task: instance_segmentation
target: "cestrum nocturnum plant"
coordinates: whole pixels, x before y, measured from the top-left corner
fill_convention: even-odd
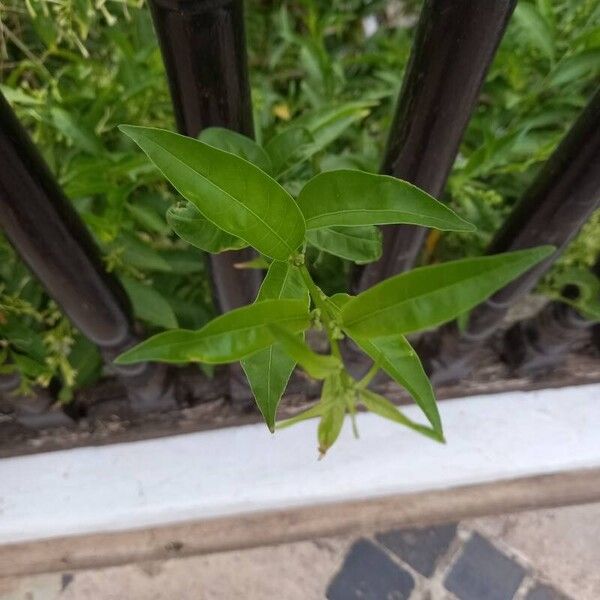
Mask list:
[[[306,411],[278,425],[283,427],[308,418],[319,417],[318,442],[321,455],[336,441],[347,413],[353,418],[359,406],[438,441],[444,441],[443,429],[432,388],[418,357],[405,336],[440,325],[465,313],[554,251],[547,246],[497,255],[483,256],[418,268],[383,281],[355,296],[342,293],[329,297],[316,285],[304,260],[307,245],[359,263],[374,261],[381,255],[380,225],[407,223],[441,230],[472,231],[474,227],[421,189],[396,178],[353,170],[337,170],[320,173],[308,181],[294,199],[279,182],[293,157],[298,131],[284,132],[262,147],[244,136],[219,128],[206,129],[197,140],[160,129],[124,125],[120,129],[136,143],[187,202],[170,207],[166,218],[177,235],[207,252],[216,253],[251,246],[261,255],[269,268],[254,303],[222,314],[198,330],[173,329],[157,334],[122,354],[117,360],[120,365],[142,361],[219,364],[240,361],[265,422],[272,432],[275,428],[277,407],[296,365],[312,377],[323,381],[321,399]],[[429,424],[418,424],[404,415],[392,402],[367,387],[380,369],[406,389],[422,410]],[[344,338],[350,338],[373,363],[364,377],[356,380],[345,368],[339,345]],[[314,327],[323,329],[328,338],[330,354],[319,354],[305,343],[305,332]]]

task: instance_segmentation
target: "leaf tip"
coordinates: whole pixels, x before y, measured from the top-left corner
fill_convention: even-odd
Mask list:
[[[132,130],[136,127],[131,125],[125,124],[119,124],[118,127],[119,130],[126,135],[127,135],[131,137]]]
[[[127,365],[136,362],[135,358],[131,359],[131,352],[127,351],[114,358],[112,362],[117,365]]]
[[[461,221],[463,221],[464,225],[464,231],[467,232],[472,233],[477,231],[477,226],[469,221],[461,217]]]
[[[537,264],[546,259],[553,254],[557,250],[556,246],[552,245],[546,244],[514,251],[516,254],[520,253],[531,263],[530,268]]]
[[[545,258],[551,254],[557,250],[556,246],[548,244],[537,247],[539,251]]]
[[[139,140],[142,139],[144,130],[149,129],[142,126],[122,124],[117,127],[121,132],[127,136],[137,144],[139,145]]]

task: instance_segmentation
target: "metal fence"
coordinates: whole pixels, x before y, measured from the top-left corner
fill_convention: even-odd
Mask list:
[[[99,347],[108,365],[113,357],[142,338],[144,333],[136,326],[127,297],[117,279],[105,271],[98,248],[4,98],[0,97],[0,226],[23,260],[78,329]],[[410,60],[398,100],[381,171],[410,181],[437,197],[442,193],[488,69],[515,6],[515,0],[488,2],[426,0],[420,18]],[[452,323],[422,337],[417,347],[430,374],[437,382],[462,379],[474,365],[479,347],[500,328],[507,310],[531,290],[600,203],[600,93],[599,89],[491,242],[489,252],[500,252],[550,243],[559,248],[549,259],[507,286],[473,311],[463,329]],[[242,0],[148,0],[165,63],[178,129],[191,137],[207,126],[222,126],[253,136],[252,112],[246,54]],[[506,332],[498,357],[521,374],[557,363],[566,352],[589,339],[593,324],[567,305],[551,302],[535,317],[515,324]],[[355,272],[352,285],[359,290],[412,267],[421,251],[427,230],[413,226],[384,226],[384,253],[379,261]],[[131,408],[136,412],[173,407],[176,370],[153,363],[126,367],[110,367],[126,387]],[[223,312],[252,301],[260,284],[259,271],[234,269],[234,264],[247,259],[247,251],[225,253],[209,258],[216,304]],[[0,392],[13,390],[19,382],[12,376],[0,380]],[[233,381],[240,374],[234,368],[230,373]]]

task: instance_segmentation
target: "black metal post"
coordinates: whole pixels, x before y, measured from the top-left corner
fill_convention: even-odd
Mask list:
[[[21,257],[74,324],[82,333],[99,346],[105,358],[109,360],[138,341],[134,328],[129,302],[118,281],[104,269],[99,252],[89,233],[58,185],[48,167],[2,95],[0,93],[0,226]],[[129,388],[132,401],[139,408],[156,404],[163,405],[167,398],[164,370],[155,365],[141,364],[117,370]]]
[[[467,365],[473,352],[477,351],[478,343],[488,338],[497,330],[511,305],[531,290],[581,228],[588,218],[600,205],[600,88],[598,90],[567,135],[541,170],[534,182],[514,209],[488,248],[490,254],[533,247],[543,244],[553,244],[558,250],[544,261],[502,289],[472,312],[465,330],[459,335],[454,324],[443,328],[439,335],[442,342],[432,343],[431,336],[425,336],[422,346],[425,360],[437,381],[458,378],[468,370]]]
[[[49,388],[34,387],[31,394],[19,394],[18,389],[21,382],[20,375],[16,372],[9,375],[0,376],[0,413],[12,414],[14,420],[24,426],[31,429],[42,429],[62,426],[67,428],[74,424],[73,416],[67,413],[71,412],[71,406],[64,408],[57,404]]]
[[[20,383],[20,375],[16,372],[12,372],[14,373],[0,375],[0,400],[4,399],[2,395],[9,394],[17,389]]]
[[[150,6],[166,69],[178,128],[182,133],[195,137],[204,128],[211,126],[225,127],[253,137],[253,128],[250,90],[247,70],[243,10],[243,0],[150,0]],[[252,258],[249,250],[211,255],[211,267],[217,302],[222,311],[226,311],[252,302],[260,284],[261,274],[254,270],[237,270],[233,265]]]
[[[502,357],[512,370],[520,374],[529,374],[548,370],[560,363],[566,354],[585,345],[590,338],[596,322],[588,319],[568,304],[557,301],[551,301],[534,317],[516,323],[505,332],[502,343]],[[592,269],[596,276],[600,276],[600,258]],[[568,297],[571,292],[568,285],[563,294]],[[576,287],[572,292],[576,293]]]
[[[557,252],[519,278],[512,282],[471,313],[466,334],[473,339],[489,336],[515,301],[530,291],[582,227],[589,217],[600,205],[600,87],[564,139],[544,166],[530,188],[509,216],[489,246],[488,253],[492,254],[547,244],[557,246]]]
[[[422,9],[410,60],[400,93],[381,171],[411,182],[437,197],[442,193],[449,173],[456,157],[461,139],[475,105],[486,74],[517,0],[496,0],[492,2],[479,2],[475,0],[426,0]],[[383,228],[384,251],[381,260],[364,268],[358,288],[364,289],[383,279],[412,267],[421,249],[427,229],[406,225],[402,226],[388,226]]]
[[[567,353],[583,345],[589,339],[594,323],[587,320],[574,309],[564,303],[556,302],[550,302],[533,318],[516,323],[507,330],[502,341],[501,355],[512,371],[522,375],[532,374],[542,371],[546,371],[559,364]]]

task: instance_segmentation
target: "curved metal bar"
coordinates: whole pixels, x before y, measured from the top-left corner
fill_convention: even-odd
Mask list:
[[[247,65],[242,0],[150,0],[150,6],[166,69],[178,128],[182,133],[195,137],[202,129],[212,126],[226,127],[253,138],[252,110]],[[261,277],[258,271],[235,269],[234,264],[248,260],[253,256],[249,250],[211,255],[210,262],[217,303],[221,310],[226,311],[252,302],[260,285]]]
[[[42,157],[33,144],[4,97],[0,95],[0,226],[23,260],[77,328],[99,347],[105,359],[109,360],[139,340],[135,332],[130,303],[119,281],[105,270],[98,249],[89,232],[63,193]],[[162,369],[155,365],[141,364],[126,368],[114,368],[124,379],[138,404],[152,405],[156,402],[162,405],[165,391]]]
[[[471,313],[465,334],[470,339],[486,338],[495,330],[511,305],[533,288],[542,276],[552,265],[594,211],[600,207],[600,87],[566,136],[544,166],[531,186],[513,210],[489,246],[487,253],[491,254],[527,248],[549,243],[557,247],[557,251],[535,267],[500,290]]]
[[[409,63],[399,97],[381,171],[411,182],[437,197],[442,193],[449,173],[456,157],[461,139],[475,106],[486,74],[515,5],[516,0],[496,0],[492,2],[479,2],[471,0],[426,0],[422,9]],[[365,267],[360,280],[359,289],[364,289],[388,277],[411,268],[420,252],[427,230],[421,227],[404,225],[383,227],[383,254],[380,260]]]
[[[454,323],[433,334],[427,334],[419,344],[426,367],[437,382],[459,379],[468,372],[473,361],[468,359],[480,350],[480,343],[489,338],[500,326],[510,306],[530,291],[558,257],[593,212],[600,207],[600,88],[588,104],[514,209],[488,248],[488,254],[533,247],[543,244],[554,244],[558,249],[551,256],[506,286],[471,312],[465,330],[459,333]],[[565,319],[570,318],[570,327],[575,327],[576,318],[568,316],[569,311],[561,308],[552,313],[551,319],[557,326],[551,325],[555,335],[558,328],[565,327]],[[505,358],[507,352],[524,353],[517,346],[504,350]],[[511,345],[520,343],[512,332]],[[548,327],[549,317],[544,314],[542,320]]]
[[[116,279],[105,271],[98,250],[89,233],[58,185],[43,159],[34,146],[5,99],[0,94],[0,224],[7,237],[33,272],[77,327],[91,340],[102,348],[121,350],[134,340],[131,310],[127,296]]]
[[[536,315],[532,318],[516,323],[505,332],[502,343],[501,356],[513,371],[523,375],[549,370],[562,361],[567,353],[581,347],[590,338],[591,330],[594,324],[586,319],[574,309],[564,303],[556,302],[550,302]]]
[[[558,301],[549,302],[536,316],[515,323],[503,336],[501,353],[504,360],[513,370],[521,374],[526,374],[549,370],[560,362],[568,352],[573,351],[586,345],[598,323],[587,318],[568,304]],[[600,276],[600,258],[591,271],[597,276]]]

